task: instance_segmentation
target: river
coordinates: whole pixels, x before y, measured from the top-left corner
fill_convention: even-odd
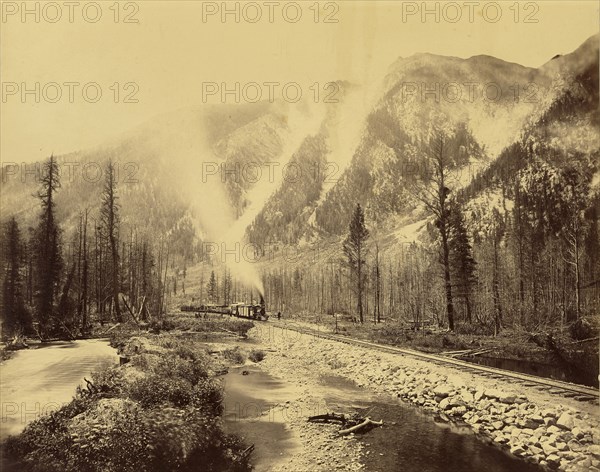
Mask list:
[[[115,350],[110,347],[107,340],[93,339],[70,342],[56,342],[39,344],[34,348],[15,352],[13,358],[3,362],[0,368],[0,393],[1,403],[0,442],[10,435],[18,434],[26,425],[44,413],[55,410],[72,399],[79,384],[84,383],[83,377],[89,378],[91,373],[104,365],[118,363],[118,357]]]
[[[370,415],[374,419],[385,419],[384,427],[374,429],[363,435],[357,434],[357,439],[366,445],[366,454],[362,461],[365,465],[365,471],[372,472],[485,472],[540,472],[540,467],[517,458],[502,450],[477,438],[470,428],[436,420],[433,416],[394,398],[375,394],[359,387],[350,381],[338,376],[322,376],[318,386],[314,387],[324,399],[328,408],[322,411],[339,411],[347,414],[357,411]],[[284,458],[297,450],[298,444],[284,423],[279,421],[277,415],[264,414],[271,411],[274,405],[285,403],[286,399],[293,397],[293,390],[289,384],[268,374],[255,367],[251,368],[245,366],[233,369],[225,377],[225,417],[227,429],[244,437],[247,443],[256,445],[253,457],[253,463],[257,471],[266,471],[285,462]],[[240,375],[244,369],[248,372],[247,376]]]

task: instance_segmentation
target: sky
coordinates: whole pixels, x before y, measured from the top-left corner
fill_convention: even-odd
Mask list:
[[[1,2],[0,37],[0,76],[3,88],[0,115],[1,161],[6,162],[29,162],[98,145],[168,111],[220,101],[221,94],[204,95],[212,81],[218,88],[257,82],[261,88],[248,90],[248,95],[258,92],[267,100],[270,89],[262,84],[274,81],[273,96],[280,99],[284,85],[290,83],[305,96],[319,92],[319,101],[329,92],[325,84],[337,80],[365,83],[380,80],[394,60],[420,52],[464,57],[483,54],[537,68],[556,55],[570,52],[599,30],[598,1],[575,1],[426,2],[427,14],[421,2],[380,1],[296,2],[230,2],[225,6],[232,12],[222,17],[222,2],[148,0],[118,3],[114,1],[88,2],[27,2],[28,13],[23,11],[22,2]],[[229,104],[236,98],[232,95],[225,97]]]

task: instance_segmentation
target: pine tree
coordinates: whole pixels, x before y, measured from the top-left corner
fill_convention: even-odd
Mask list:
[[[122,322],[122,316],[120,308],[119,294],[120,290],[120,278],[119,257],[118,246],[119,248],[118,235],[120,221],[117,191],[117,185],[115,168],[113,162],[109,161],[106,167],[106,177],[103,190],[100,214],[104,232],[108,240],[110,250],[111,268],[111,277],[110,284],[116,318],[118,322]]]
[[[31,320],[30,315],[25,305],[24,289],[23,285],[22,268],[25,257],[24,245],[18,224],[14,216],[8,221],[2,250],[7,258],[5,264],[3,277],[2,318],[2,326],[4,334],[15,335],[26,333],[30,330]]]
[[[360,322],[364,323],[363,310],[363,298],[365,282],[366,268],[366,258],[368,251],[366,245],[366,241],[369,236],[369,232],[365,225],[363,208],[357,204],[349,225],[349,233],[343,243],[343,251],[347,258],[350,271],[355,281],[355,288],[357,296],[357,308]]]
[[[214,271],[211,271],[211,273],[209,281],[207,285],[207,289],[209,301],[211,303],[216,303],[216,302],[218,295],[218,290],[217,286],[216,277]]]
[[[231,291],[232,283],[231,274],[226,268],[225,271],[223,278],[223,304],[227,306],[230,302],[231,296]]]
[[[49,331],[51,322],[55,314],[54,305],[57,293],[63,263],[61,253],[61,232],[55,220],[55,192],[60,187],[59,172],[58,166],[55,158],[52,155],[43,167],[43,172],[41,181],[42,187],[38,195],[42,209],[39,222],[35,232],[35,240],[33,246],[35,254],[35,273],[36,315],[39,335],[44,338]]]
[[[449,242],[451,266],[453,271],[454,286],[457,290],[458,296],[464,300],[466,308],[467,319],[469,323],[472,323],[472,310],[471,301],[472,289],[476,282],[476,278],[475,274],[476,266],[472,251],[472,247],[468,236],[463,212],[455,201],[450,207],[450,216],[449,220],[450,232],[450,238]]]

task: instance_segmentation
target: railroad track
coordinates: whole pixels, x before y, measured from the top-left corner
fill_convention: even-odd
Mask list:
[[[450,366],[459,370],[477,374],[489,378],[509,380],[513,383],[528,387],[532,387],[545,392],[580,401],[599,404],[599,389],[580,385],[497,368],[479,365],[456,359],[434,354],[430,354],[408,349],[385,345],[329,333],[325,333],[307,328],[295,326],[291,326],[287,323],[273,320],[273,325],[278,327],[295,331],[300,333],[351,345],[364,347],[382,352],[406,356],[423,360],[439,365]]]

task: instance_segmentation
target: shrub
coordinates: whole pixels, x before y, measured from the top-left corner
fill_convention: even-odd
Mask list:
[[[170,404],[177,407],[185,407],[192,401],[192,385],[189,381],[179,378],[168,378],[153,374],[147,377],[135,380],[129,387],[128,392],[130,398],[138,402],[144,408],[151,408],[166,404]]]
[[[129,472],[196,471],[200,463],[205,472],[226,471],[249,471],[248,459],[241,454],[245,446],[239,438],[224,434],[219,417],[223,410],[222,402],[223,394],[220,385],[208,376],[210,365],[208,356],[190,342],[171,339],[158,341],[158,348],[146,339],[140,338],[150,350],[132,355],[132,360],[142,372],[133,381],[127,376],[128,368],[110,367],[93,374],[93,392],[81,389],[72,402],[58,410],[33,422],[18,436],[7,439],[7,453],[24,463],[21,469],[39,472],[112,471]],[[171,347],[163,352],[160,342]],[[131,342],[123,341],[123,347],[128,348]]]
[[[223,356],[227,359],[236,364],[242,364],[245,362],[245,358],[241,351],[240,352],[240,348],[236,346],[235,348],[229,349],[223,351]]]
[[[598,331],[594,329],[593,325],[585,318],[581,318],[569,325],[569,332],[572,339],[577,340],[582,340],[589,339],[597,335]]]
[[[97,371],[92,374],[92,382],[97,394],[100,394],[105,397],[113,397],[121,395],[126,386],[126,382],[123,370],[115,366],[112,366],[107,368]]]
[[[256,362],[257,363],[261,361],[265,358],[266,355],[264,351],[260,350],[253,350],[255,349],[251,350],[248,357],[252,362]]]
[[[196,408],[198,408],[204,411],[210,416],[220,416],[223,411],[223,407],[222,403],[223,397],[223,391],[222,387],[211,379],[203,379],[198,384],[193,387],[191,400],[191,404]]]

